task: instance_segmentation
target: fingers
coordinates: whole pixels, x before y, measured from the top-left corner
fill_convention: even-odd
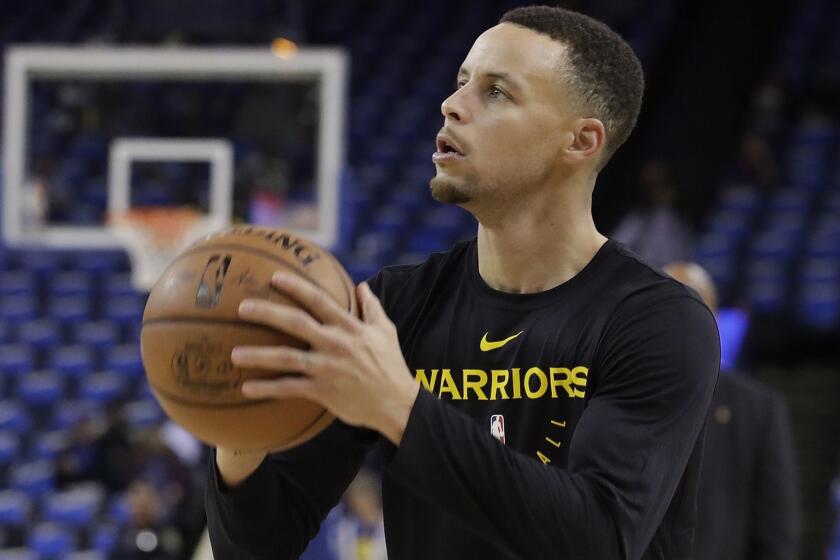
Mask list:
[[[332,327],[324,326],[303,310],[291,306],[274,303],[266,300],[254,300],[248,299],[241,302],[239,308],[239,316],[246,320],[275,328],[308,343],[313,347],[318,348],[341,349],[344,345],[341,333]]]
[[[357,288],[357,296],[360,302],[362,310],[362,314],[364,322],[370,324],[377,324],[388,320],[387,316],[379,300],[372,292],[367,282],[362,282]]]
[[[321,288],[312,282],[297,276],[282,272],[278,272],[273,275],[272,284],[300,303],[310,314],[323,323],[337,325],[355,330],[358,326],[358,320],[347,311],[339,306],[332,297]]]
[[[317,376],[328,370],[328,360],[321,355],[313,352],[287,347],[250,347],[244,346],[235,348],[232,353],[232,362],[237,366],[291,373],[303,373],[303,376],[290,375],[271,379],[249,379],[242,384],[242,393],[245,397],[257,399],[264,398],[306,398],[310,400],[317,400],[316,390]]]
[[[275,398],[279,399],[292,398],[306,398],[312,400],[314,393],[313,380],[302,377],[285,377],[283,378],[264,380],[250,380],[243,383],[242,388],[243,395],[249,398],[259,399],[266,398]]]
[[[312,352],[284,346],[270,347],[240,346],[233,349],[231,356],[234,366],[241,367],[270,370],[292,373],[301,373],[309,375],[323,371],[324,358],[319,354]]]

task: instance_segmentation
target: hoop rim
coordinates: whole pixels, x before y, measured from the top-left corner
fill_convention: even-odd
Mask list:
[[[107,226],[119,239],[132,262],[132,278],[136,288],[141,291],[149,291],[166,267],[177,255],[198,238],[211,232],[216,226],[211,216],[191,207],[159,206],[130,207],[130,209],[107,215]]]

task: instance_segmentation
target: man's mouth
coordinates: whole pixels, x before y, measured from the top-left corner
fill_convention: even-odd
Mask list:
[[[436,148],[437,150],[433,156],[433,161],[438,162],[449,161],[466,157],[465,154],[459,145],[451,138],[444,134],[440,134],[436,139]]]

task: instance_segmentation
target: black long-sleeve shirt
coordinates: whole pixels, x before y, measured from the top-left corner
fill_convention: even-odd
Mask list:
[[[383,480],[384,515],[389,556],[395,560],[414,559],[690,559],[703,428],[718,373],[719,349],[715,319],[696,294],[639,259],[620,244],[609,240],[578,275],[551,290],[533,294],[507,294],[488,288],[478,273],[475,239],[431,257],[422,265],[385,268],[371,283],[399,332],[401,346],[410,370],[422,386],[399,447],[392,449]],[[357,471],[376,434],[337,422],[318,438],[294,450],[268,457],[252,476],[235,489],[226,489],[211,461],[206,499],[210,535],[216,558],[296,558]]]

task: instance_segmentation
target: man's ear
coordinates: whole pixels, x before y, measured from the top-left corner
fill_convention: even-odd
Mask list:
[[[567,146],[564,152],[565,159],[570,163],[580,163],[586,161],[594,161],[599,159],[600,155],[603,151],[606,138],[606,133],[604,125],[600,119],[594,118],[582,118],[578,119],[573,130],[574,136],[571,143]]]

